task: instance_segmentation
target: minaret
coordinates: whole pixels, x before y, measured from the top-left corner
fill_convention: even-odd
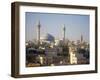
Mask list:
[[[83,35],[81,35],[81,44],[83,41]]]
[[[40,20],[37,25],[37,33],[38,43],[38,47],[40,44],[40,26],[41,28]]]
[[[65,35],[66,29],[64,24],[63,27],[63,40],[65,44]]]

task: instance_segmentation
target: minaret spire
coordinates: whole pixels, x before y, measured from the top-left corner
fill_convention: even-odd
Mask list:
[[[63,26],[63,40],[65,44],[65,31],[66,33],[65,23]]]
[[[38,40],[38,45],[40,45],[40,30],[41,26],[40,21],[39,19],[37,26],[38,32],[37,30],[38,36],[37,34]]]
[[[83,41],[83,35],[81,35],[81,44]]]

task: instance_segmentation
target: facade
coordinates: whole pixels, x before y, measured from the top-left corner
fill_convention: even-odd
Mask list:
[[[76,48],[71,46],[70,48],[69,46],[69,52],[70,60],[70,64],[77,64],[77,57]]]

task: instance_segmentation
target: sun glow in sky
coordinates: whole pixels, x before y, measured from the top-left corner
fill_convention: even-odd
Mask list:
[[[37,39],[37,27],[38,21],[40,21],[41,27],[41,36],[43,36],[48,33],[53,35],[56,39],[62,39],[63,37],[63,26],[64,24],[66,28],[65,37],[66,35],[66,39],[72,40],[77,41],[75,40],[80,40],[82,34],[84,39],[87,42],[89,42],[89,25],[90,27],[89,22],[90,22],[89,18],[89,15],[84,15],[68,14],[60,14],[56,13],[58,14],[50,13],[38,13],[30,12],[26,12],[25,15],[25,33],[26,41],[30,41],[28,40],[32,41],[33,39]]]

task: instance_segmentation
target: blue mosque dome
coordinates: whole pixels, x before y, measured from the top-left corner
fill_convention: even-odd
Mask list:
[[[55,39],[54,36],[48,33],[42,37],[42,39],[47,41],[54,42]]]

